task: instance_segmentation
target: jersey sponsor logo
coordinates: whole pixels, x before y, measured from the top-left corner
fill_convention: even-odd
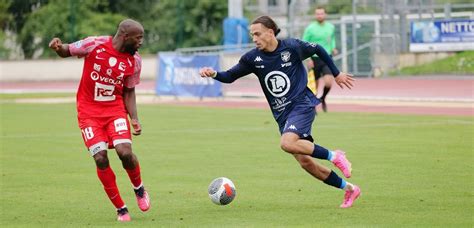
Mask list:
[[[121,71],[125,71],[126,66],[124,62],[119,62],[118,69]]]
[[[123,72],[121,73],[120,74],[117,78],[117,80],[118,80],[122,81],[124,76],[124,73]]]
[[[101,65],[94,63],[94,66],[93,67],[95,71],[100,72],[101,68]]]
[[[285,97],[281,97],[283,98],[276,98],[272,104],[272,109],[279,111],[279,112],[284,111],[286,106],[292,103],[291,101],[287,101],[287,98]]]
[[[119,133],[117,134],[121,134],[126,133],[122,131],[127,131],[128,129],[126,121],[124,118],[120,118],[115,120],[114,121],[115,131]]]
[[[122,80],[123,80],[124,73],[122,73],[115,79],[103,76],[100,76],[98,72],[94,71],[92,71],[90,75],[92,80],[96,81],[98,80],[101,82],[105,82],[109,84],[115,85],[119,85],[122,84]]]
[[[109,59],[109,63],[110,67],[114,67],[117,63],[117,59],[114,57],[110,57]]]
[[[265,76],[264,81],[268,92],[275,97],[281,97],[285,96],[288,92],[290,88],[291,84],[289,78],[284,72],[278,71],[271,71]]]
[[[259,56],[257,56],[254,60],[254,62],[262,62],[263,61],[261,57]]]
[[[115,100],[115,95],[113,95],[113,94],[115,87],[114,85],[107,85],[96,82],[95,85],[94,101],[111,101]]]
[[[103,76],[100,76],[99,79],[101,82],[104,82],[115,85],[119,85],[123,83],[122,82],[120,79],[117,79],[119,78],[115,79]]]
[[[91,79],[95,81],[97,81],[98,80],[100,76],[99,76],[98,72],[94,71],[92,71],[90,75]]]
[[[281,64],[281,67],[288,67],[292,65],[292,63],[290,62],[285,63]]]
[[[281,53],[281,58],[283,62],[288,62],[290,60],[291,54],[289,51],[285,51]]]

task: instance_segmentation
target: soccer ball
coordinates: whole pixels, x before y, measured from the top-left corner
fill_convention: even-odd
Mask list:
[[[226,205],[232,202],[236,195],[236,193],[235,186],[231,180],[225,177],[221,177],[214,179],[210,184],[208,189],[208,193],[210,198],[212,202],[218,205]]]

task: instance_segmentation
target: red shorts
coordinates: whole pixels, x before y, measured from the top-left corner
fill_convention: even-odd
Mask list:
[[[130,124],[128,119],[126,115],[117,115],[119,116],[107,117],[85,118],[78,118],[79,126],[82,132],[82,136],[85,144],[93,156],[98,152],[102,150],[111,149],[115,147],[115,145],[122,143],[131,143],[131,137]]]

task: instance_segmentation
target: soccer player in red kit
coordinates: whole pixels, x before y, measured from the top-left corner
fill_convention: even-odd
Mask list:
[[[97,173],[106,193],[113,204],[116,207],[119,221],[130,221],[131,219],[126,206],[120,195],[116,182],[116,177],[109,164],[107,149],[115,149],[132,183],[139,208],[143,211],[147,211],[150,207],[150,200],[147,192],[144,187],[141,179],[139,162],[136,155],[132,152],[130,122],[134,130],[133,135],[141,135],[141,126],[138,120],[135,93],[135,87],[139,82],[141,67],[141,58],[137,52],[143,41],[144,29],[140,23],[130,19],[121,21],[114,37],[108,36],[88,37],[71,44],[65,44],[58,38],[53,38],[48,46],[63,58],[73,56],[84,57],[84,65],[81,79],[77,93],[77,106],[79,126],[85,143],[95,161],[97,168]],[[128,121],[127,113],[131,117]]]

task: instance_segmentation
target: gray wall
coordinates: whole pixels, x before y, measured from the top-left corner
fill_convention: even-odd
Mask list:
[[[36,60],[8,61],[0,61],[0,82],[7,81],[42,81],[79,80],[81,77],[82,69],[84,60],[71,57],[66,59]],[[154,79],[156,75],[157,64],[157,60],[156,56],[152,56],[148,57],[142,57],[142,71],[141,75],[142,79]]]
[[[0,61],[0,82],[40,81],[78,81],[81,77],[83,63],[83,59],[71,58],[65,59],[33,60],[11,61]],[[142,58],[142,66],[141,79],[146,80],[152,80],[156,78],[158,67],[158,61],[157,56],[146,56]],[[228,69],[237,63],[242,53],[235,53],[233,54],[229,54],[221,55],[221,69]]]

